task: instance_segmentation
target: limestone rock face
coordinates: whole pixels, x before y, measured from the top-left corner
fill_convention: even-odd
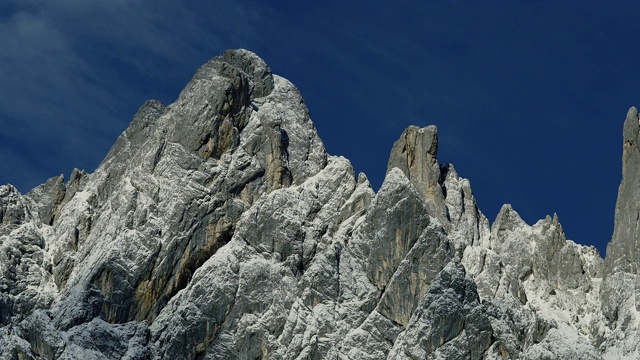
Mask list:
[[[145,102],[94,173],[75,170],[67,181],[60,175],[22,196],[12,185],[0,186],[0,358],[5,359],[387,359],[588,359],[637,357],[637,225],[640,164],[637,143],[639,127],[637,110],[630,110],[624,132],[623,178],[616,213],[616,231],[604,264],[596,250],[567,240],[556,215],[527,225],[510,205],[504,206],[492,225],[479,209],[468,180],[459,176],[453,165],[437,163],[437,127],[408,127],[393,146],[384,183],[376,194],[363,173],[356,175],[348,159],[327,155],[297,88],[273,73],[260,57],[246,50],[230,50],[201,66],[174,103]]]
[[[440,166],[437,161],[437,153],[438,145],[437,128],[432,125],[424,128],[419,128],[415,126],[411,126],[406,129],[398,140],[394,143],[388,163],[388,171],[394,168],[398,168],[409,178],[428,205],[432,214],[437,216],[446,214],[440,178],[441,176]],[[441,216],[442,220],[446,217]]]
[[[475,285],[472,279],[466,275],[464,268],[458,261],[452,261],[443,268],[429,288],[416,310],[412,315],[406,331],[402,333],[395,343],[389,358],[400,359],[408,358],[413,359],[435,358],[458,359],[482,359],[484,354],[494,341],[493,337],[493,330],[485,308],[481,304]]]
[[[617,337],[626,339],[625,346],[619,346],[611,339],[606,339],[605,346],[610,346],[615,349],[609,352],[614,356],[640,357],[640,337],[637,332],[640,327],[640,320],[637,315],[640,308],[640,280],[638,264],[640,253],[639,243],[640,235],[639,225],[640,207],[640,138],[640,117],[636,108],[632,107],[628,112],[624,123],[623,136],[622,179],[619,189],[615,212],[614,230],[613,237],[607,248],[607,255],[601,293],[603,313],[612,324],[612,328]]]

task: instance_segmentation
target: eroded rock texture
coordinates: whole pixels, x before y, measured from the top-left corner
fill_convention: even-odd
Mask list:
[[[572,359],[637,358],[638,236],[640,160],[638,111],[631,109],[624,127],[623,177],[616,212],[616,230],[604,264],[596,250],[567,240],[556,215],[528,226],[509,205],[505,205],[492,225],[479,209],[468,180],[460,177],[452,165],[437,163],[437,127],[409,127],[393,146],[384,183],[376,194],[364,174],[356,175],[348,160],[327,154],[297,88],[272,72],[262,59],[247,50],[231,50],[203,65],[172,105],[146,102],[95,172],[74,171],[68,182],[60,175],[22,196],[12,185],[0,186],[0,357],[8,359],[474,359]]]

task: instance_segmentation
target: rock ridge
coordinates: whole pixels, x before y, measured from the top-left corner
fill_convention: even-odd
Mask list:
[[[61,175],[23,195],[10,185],[0,186],[0,357],[4,359],[268,359],[539,359],[550,358],[577,359],[638,358],[637,295],[639,286],[637,250],[640,185],[639,117],[636,108],[630,110],[624,125],[623,174],[616,210],[616,227],[605,261],[593,247],[584,247],[567,239],[556,215],[527,225],[510,205],[505,205],[492,224],[479,209],[469,182],[451,164],[438,164],[438,128],[409,126],[393,144],[383,185],[376,194],[363,173],[356,175],[348,159],[327,154],[300,93],[292,83],[277,75],[255,54],[246,50],[228,50],[201,66],[173,104],[146,101],[93,174],[75,169],[68,181]]]

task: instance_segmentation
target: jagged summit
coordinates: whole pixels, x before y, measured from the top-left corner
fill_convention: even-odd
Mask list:
[[[460,177],[452,165],[437,163],[437,127],[408,127],[393,146],[384,183],[376,194],[363,173],[356,176],[349,160],[327,154],[297,88],[273,73],[260,57],[246,50],[230,50],[201,66],[174,103],[145,102],[94,173],[75,171],[67,182],[60,175],[22,196],[13,186],[0,186],[0,357],[10,359],[162,359],[333,358],[344,359],[517,359],[563,358],[568,359],[637,358],[640,339],[636,336],[637,232],[638,175],[637,156],[638,113],[632,108],[624,127],[623,179],[616,214],[616,231],[605,263],[593,247],[584,247],[567,240],[556,215],[528,226],[509,205],[505,205],[492,225],[479,209],[468,180]]]
[[[420,128],[413,126],[408,127],[394,144],[391,153],[388,163],[387,173],[394,168],[400,169],[411,181],[419,191],[423,197],[430,205],[432,214],[446,215],[446,213],[440,180],[441,176],[440,166],[437,161],[438,141],[437,126],[431,125],[424,128]]]

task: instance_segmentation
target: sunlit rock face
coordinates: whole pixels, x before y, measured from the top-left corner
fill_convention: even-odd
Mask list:
[[[202,65],[174,103],[166,106],[154,100],[145,103],[95,172],[74,171],[69,180],[57,176],[23,196],[12,185],[0,186],[0,357],[4,359],[211,359],[565,359],[638,358],[638,228],[640,183],[639,112],[631,109],[624,126],[623,177],[616,212],[616,229],[605,262],[595,250],[567,240],[556,215],[529,226],[509,204],[504,206],[492,225],[479,209],[468,180],[460,177],[452,165],[437,162],[438,134],[436,126],[406,128],[393,146],[384,183],[376,194],[363,173],[356,175],[348,159],[327,154],[297,88],[285,79],[273,74],[263,60],[247,50],[230,50]]]

